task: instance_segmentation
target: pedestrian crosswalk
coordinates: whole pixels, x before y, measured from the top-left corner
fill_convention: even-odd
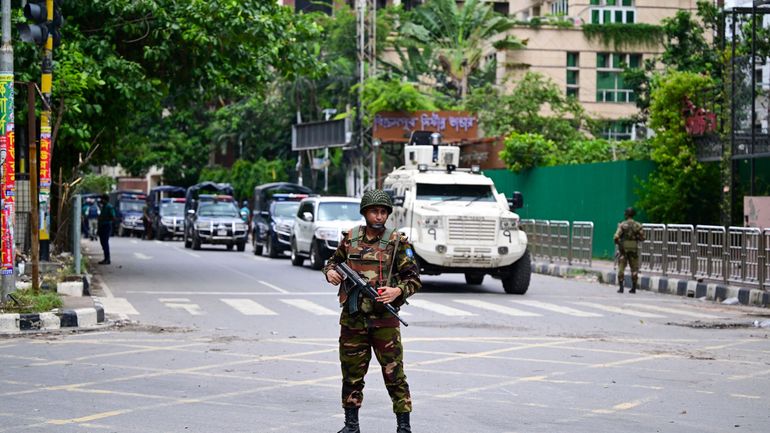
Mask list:
[[[437,300],[426,298],[414,298],[402,311],[403,315],[424,318],[439,316],[461,319],[496,314],[505,317],[537,317],[558,315],[580,318],[594,318],[624,316],[649,319],[718,319],[727,316],[711,311],[705,313],[698,306],[680,305],[664,306],[639,302],[607,304],[598,302],[574,301],[559,303],[528,299],[509,299],[489,298],[485,300],[471,298],[455,299],[442,298]],[[251,297],[246,294],[240,297],[226,297],[212,298],[213,293],[193,299],[189,297],[166,297],[154,298],[150,302],[159,303],[167,309],[195,316],[220,313],[222,311],[211,305],[214,298],[220,306],[224,304],[234,312],[246,316],[276,316],[296,311],[317,316],[337,316],[340,311],[335,299],[330,296],[310,293],[296,296],[286,293],[278,293],[273,296]],[[106,314],[115,314],[123,317],[141,315],[137,308],[124,298],[101,298]]]

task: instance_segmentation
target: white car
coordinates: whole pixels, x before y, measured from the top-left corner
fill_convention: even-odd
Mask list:
[[[366,223],[360,212],[360,199],[345,197],[310,197],[301,201],[295,217],[291,241],[291,261],[293,266],[301,266],[306,258],[310,259],[310,264],[313,269],[321,269],[337,248],[342,238],[342,232]]]

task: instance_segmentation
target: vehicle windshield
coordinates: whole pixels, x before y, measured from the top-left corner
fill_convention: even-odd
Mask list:
[[[200,205],[198,215],[202,217],[223,217],[240,218],[238,209],[235,207],[234,203],[228,202],[217,202],[215,203],[204,203]]]
[[[179,217],[184,215],[184,210],[185,204],[181,202],[171,202],[167,203],[161,203],[160,210],[160,215],[170,217]]]
[[[417,183],[416,200],[439,201],[480,201],[493,202],[495,199],[490,185],[450,185]]]
[[[279,218],[291,218],[296,214],[299,207],[299,202],[277,202],[274,206],[273,212],[273,216]]]
[[[143,212],[143,207],[144,209],[145,202],[141,201],[122,201],[119,203],[121,212]]]
[[[359,211],[360,205],[354,202],[329,202],[319,204],[318,216],[317,221],[357,221],[362,219],[362,216]]]

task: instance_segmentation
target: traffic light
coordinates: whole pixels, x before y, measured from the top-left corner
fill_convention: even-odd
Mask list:
[[[61,39],[60,28],[63,24],[63,19],[61,9],[62,0],[54,0],[53,2],[47,1],[29,1],[24,8],[24,16],[33,23],[27,24],[21,24],[17,26],[20,33],[21,40],[25,42],[33,42],[38,45],[43,46],[46,42],[49,35],[52,37],[54,46],[58,46]],[[49,22],[49,11],[46,3],[53,4],[53,11]]]
[[[45,2],[28,2],[24,8],[24,16],[33,22],[29,24],[19,24],[18,29],[20,33],[21,40],[25,42],[33,42],[38,45],[42,46],[46,43],[49,33],[49,29],[47,24],[48,18],[48,13]]]

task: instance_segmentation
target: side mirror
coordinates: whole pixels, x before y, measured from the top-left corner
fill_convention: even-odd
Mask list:
[[[313,214],[309,212],[303,212],[302,217],[303,220],[308,222],[312,222],[313,220]]]
[[[513,195],[508,201],[508,202],[510,210],[513,210],[523,208],[524,204],[524,202],[523,195],[519,192],[517,191],[513,193]]]
[[[404,205],[405,197],[406,196],[394,196],[392,199],[394,207],[395,206],[400,207]]]

